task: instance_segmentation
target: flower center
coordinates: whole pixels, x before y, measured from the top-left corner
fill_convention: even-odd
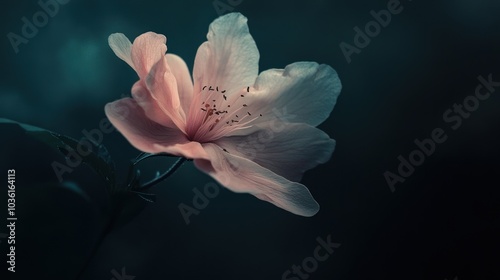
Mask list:
[[[233,131],[250,127],[252,122],[262,115],[253,103],[251,88],[247,87],[235,92],[230,93],[218,86],[206,85],[202,87],[201,92],[196,95],[191,105],[187,127],[187,135],[190,140],[202,143],[209,142],[220,138]]]

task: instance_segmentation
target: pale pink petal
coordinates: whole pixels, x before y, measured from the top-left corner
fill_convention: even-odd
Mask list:
[[[113,51],[117,56],[128,64],[133,68],[135,69],[131,56],[131,49],[132,45],[128,38],[123,34],[121,33],[113,33],[115,34],[111,34],[108,38],[108,42],[110,46]]]
[[[159,106],[157,101],[152,97],[150,92],[145,86],[143,81],[137,81],[133,86],[131,91],[134,99],[142,108],[148,118],[166,127],[176,128],[176,126],[171,119]]]
[[[140,67],[136,69],[138,76],[147,77],[147,73],[157,61],[162,59],[162,53],[166,52],[165,40],[164,36],[155,34],[150,32],[139,36],[135,41],[135,58]],[[139,80],[132,88],[132,96],[144,110],[149,118],[158,123],[168,127],[174,127],[172,120],[164,113],[157,103],[152,97],[143,80]],[[111,48],[117,56],[129,64],[133,68],[135,69],[134,63],[132,60],[132,44],[125,35],[118,33],[114,33],[109,36],[108,41]],[[148,60],[148,56],[154,59],[152,61]]]
[[[108,104],[104,107],[107,116],[111,122],[125,137],[132,145],[143,152],[152,153],[159,153],[164,152],[169,154],[191,158],[208,158],[207,154],[199,143],[189,141],[181,131],[175,128],[168,128],[150,120],[145,114],[142,108],[138,105],[134,99],[129,98],[125,98]]]
[[[160,108],[183,133],[186,125],[185,116],[180,105],[180,101],[177,86],[177,82],[175,77],[171,71],[165,55],[151,69],[145,80],[145,83],[154,100],[156,100]]]
[[[329,160],[335,147],[335,141],[322,131],[316,128],[306,124],[301,124],[279,123],[268,122],[267,126],[249,135],[243,136],[235,136],[223,138],[216,141],[217,144],[225,149],[231,154],[236,155],[251,160],[264,167],[292,181],[300,181],[303,173],[312,168]]]
[[[190,73],[188,67],[182,58],[176,55],[172,54],[167,54],[166,56],[168,64],[177,82],[178,95],[180,100],[181,106],[185,114],[187,114],[189,109],[192,98],[193,92],[193,84]]]
[[[247,129],[234,131],[229,135],[245,135],[259,129],[259,125],[269,121],[289,123],[305,123],[314,126],[316,126],[323,122],[331,113],[341,90],[341,82],[335,70],[327,65],[319,65],[314,62],[299,62],[288,65],[285,69],[274,69],[265,71],[260,74],[257,79],[254,86],[246,96],[250,109],[255,114],[263,114],[251,124],[255,125]]]
[[[166,43],[166,36],[152,32],[148,32],[139,36],[135,39],[131,48],[131,58],[138,74],[141,79],[145,78],[149,73],[152,67],[158,63],[165,55],[167,50]]]
[[[152,32],[148,32],[141,35],[135,39],[131,50],[133,63],[139,76],[146,86],[154,100],[156,100],[160,108],[182,132],[185,128],[185,120],[183,112],[180,109],[180,103],[177,88],[177,81],[170,69],[165,54],[167,49],[166,44],[166,37]]]
[[[305,216],[312,216],[318,212],[319,206],[312,196],[309,191],[304,185],[290,181],[255,163],[247,159],[223,151],[223,148],[215,144],[208,143],[203,145],[211,160],[199,159],[195,159],[194,164],[201,170],[205,172],[229,189],[235,192],[243,192],[252,194],[261,199],[269,202],[283,209],[298,215]]]
[[[247,18],[238,13],[231,13],[218,18],[211,23],[207,37],[208,41],[202,44],[199,48],[196,55],[193,72],[194,88],[194,93],[198,94],[204,85],[217,87],[221,90],[226,90],[229,95],[242,88],[253,84],[258,73],[258,67],[259,53],[254,40],[250,34],[247,24]]]

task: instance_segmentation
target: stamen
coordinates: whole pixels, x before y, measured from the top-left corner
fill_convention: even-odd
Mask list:
[[[245,129],[251,127],[254,120],[262,116],[254,107],[252,96],[246,96],[245,89],[240,90],[238,97],[238,92],[227,94],[227,90],[219,89],[219,85],[215,86],[205,85],[202,90],[207,90],[207,95],[198,95],[197,105],[201,103],[201,114],[199,110],[193,116],[195,121],[189,125],[189,129],[190,139],[202,141],[209,141],[220,138],[231,131]],[[247,86],[246,93],[250,93],[250,86]],[[248,97],[251,101],[242,102]],[[221,110],[221,108],[227,108],[227,110]],[[198,109],[196,107],[192,109]]]

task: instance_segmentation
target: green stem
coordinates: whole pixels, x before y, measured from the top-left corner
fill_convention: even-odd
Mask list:
[[[117,220],[123,208],[123,201],[119,199],[115,201],[112,197],[112,213],[99,237],[96,244],[92,249],[90,256],[85,262],[83,266],[78,273],[76,279],[81,279],[85,271],[87,270],[90,263],[97,253],[106,236],[112,231]],[[133,190],[134,192],[141,191],[139,192],[145,191],[169,177],[177,171],[187,159],[182,157],[181,157],[164,173],[144,184],[141,184]],[[133,167],[143,160],[148,158],[160,156],[173,156],[166,154],[151,154],[141,153],[132,162],[130,166],[127,182],[129,187],[136,179],[139,172],[135,173]]]
[[[167,178],[176,172],[182,165],[186,160],[186,158],[181,157],[164,173],[161,175],[155,178],[144,184],[139,184],[141,185],[138,189],[138,190],[143,191],[147,190],[156,184],[159,183]]]

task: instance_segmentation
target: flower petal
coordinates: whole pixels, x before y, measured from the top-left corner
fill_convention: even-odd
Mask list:
[[[145,114],[149,119],[158,123],[166,127],[172,128],[176,128],[176,126],[171,119],[160,107],[157,101],[153,98],[151,94],[142,81],[137,81],[133,86],[131,91],[134,99],[140,107],[141,106]]]
[[[170,128],[164,127],[157,123],[150,120],[145,114],[142,108],[138,105],[134,99],[129,98],[125,98],[108,104],[104,107],[107,116],[111,122],[125,137],[132,145],[143,152],[152,153],[159,153],[163,152],[178,156],[182,156],[190,158],[208,158],[207,154],[199,143],[189,141],[181,131],[175,128]]]
[[[132,45],[130,41],[124,34],[120,33],[113,33],[115,34],[111,34],[108,38],[108,42],[110,46],[113,51],[117,56],[128,64],[134,69],[135,69],[131,56],[131,49]]]
[[[327,65],[319,65],[314,62],[298,62],[289,65],[284,69],[273,69],[262,72],[257,78],[254,86],[248,96],[253,100],[251,106],[254,111],[258,110],[263,116],[252,123],[255,125],[275,120],[292,123],[305,123],[312,126],[316,126],[323,122],[331,113],[341,90],[341,82],[335,70]],[[243,135],[255,130],[255,127],[245,130],[236,131],[233,135]]]
[[[253,161],[256,163],[289,180],[299,182],[304,172],[318,165],[326,162],[330,159],[335,147],[335,140],[331,139],[326,133],[316,128],[306,124],[297,124],[268,122],[266,127],[246,136],[235,136],[222,138],[216,141],[219,146],[223,147],[230,153]]]
[[[142,34],[135,39],[131,48],[131,58],[138,74],[141,79],[145,78],[149,73],[153,67],[155,65],[164,57],[167,50],[166,43],[166,36],[152,32],[148,32],[143,34]]]
[[[189,109],[192,98],[193,92],[193,84],[189,70],[186,64],[183,59],[176,55],[172,54],[167,54],[166,57],[170,69],[176,80],[177,84],[178,93],[182,109],[186,115]]]
[[[222,90],[226,90],[229,94],[242,88],[253,84],[258,73],[258,67],[259,53],[256,44],[249,32],[247,24],[247,18],[239,13],[231,13],[220,17],[213,21],[210,25],[207,37],[208,41],[203,43],[198,49],[195,60],[193,74],[195,94],[199,93],[204,85],[210,85],[214,87],[218,86]]]
[[[177,88],[177,81],[170,68],[165,54],[167,49],[166,44],[166,38],[164,35],[148,32],[141,35],[134,40],[131,51],[131,55],[136,71],[150,93],[153,99],[156,100],[159,107],[172,121],[182,132],[185,128],[185,118],[184,113],[180,108],[179,94]]]
[[[319,212],[319,206],[305,186],[298,183],[292,182],[249,160],[223,151],[223,149],[215,144],[208,143],[203,145],[211,160],[195,159],[194,164],[201,170],[205,172],[229,189],[235,192],[243,192],[250,193],[262,200],[267,201],[283,209],[298,215],[310,217]]]
[[[166,56],[163,56],[151,69],[145,80],[145,83],[152,97],[158,104],[161,109],[181,131],[185,132],[185,115],[180,105],[180,101],[177,86],[177,82],[175,77],[171,71],[167,61]]]

